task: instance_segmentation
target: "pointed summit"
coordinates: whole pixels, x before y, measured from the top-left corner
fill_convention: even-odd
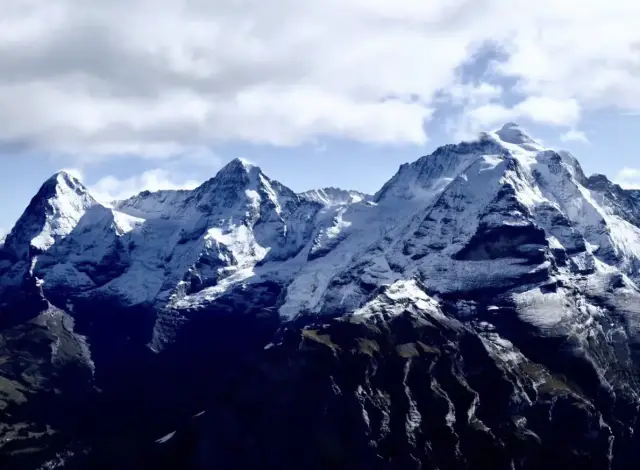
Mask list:
[[[70,233],[87,210],[98,203],[89,193],[86,187],[76,178],[66,171],[60,171],[45,181],[5,241],[5,248],[12,252],[18,259],[24,259],[34,252],[40,252],[45,251],[58,241]]]
[[[522,147],[527,150],[537,151],[542,150],[542,146],[528,135],[519,125],[513,122],[509,122],[493,133],[498,137],[498,139],[504,143],[517,145]]]
[[[222,185],[229,187],[230,186],[246,186],[252,178],[256,178],[261,172],[260,168],[251,164],[247,161],[239,158],[235,158],[222,167],[215,176],[201,185],[201,188],[207,188],[216,187]]]
[[[261,175],[264,177],[259,167],[253,165],[241,158],[235,158],[221,168],[215,176],[202,184],[196,191],[199,193],[209,193],[213,191],[218,192],[222,190],[226,192],[243,189],[257,185]]]
[[[254,172],[261,172],[260,168],[252,164],[247,160],[240,158],[234,158],[222,168],[219,171],[216,176],[225,175],[231,175],[248,174]]]
[[[44,182],[34,199],[41,197],[51,197],[58,193],[70,192],[87,193],[87,190],[81,182],[75,177],[66,171],[63,170],[56,173]]]
[[[78,184],[82,185],[78,177],[74,175],[71,171],[65,170],[61,170],[51,176],[50,180],[56,180],[59,182],[63,182],[69,185],[78,185]]]
[[[237,157],[232,160],[232,163],[242,165],[246,171],[251,171],[253,168],[257,168],[257,166],[253,164],[250,160],[240,157]]]

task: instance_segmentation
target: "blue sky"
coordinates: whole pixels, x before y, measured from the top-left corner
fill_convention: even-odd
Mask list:
[[[631,1],[577,0],[528,2],[523,0],[323,0],[318,2],[158,0],[34,1],[7,0],[0,7],[5,22],[0,34],[0,208],[0,233],[10,228],[46,177],[61,169],[73,169],[99,197],[122,197],[144,189],[191,187],[210,177],[229,159],[242,156],[260,165],[267,174],[297,190],[333,185],[374,193],[402,164],[432,151],[436,146],[465,139],[514,120],[547,146],[569,149],[581,162],[587,173],[600,172],[625,185],[640,187],[640,159],[636,150],[640,118],[640,4]]]

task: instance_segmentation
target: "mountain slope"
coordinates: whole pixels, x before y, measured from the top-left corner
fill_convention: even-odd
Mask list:
[[[358,191],[350,190],[344,190],[339,188],[330,187],[306,191],[300,194],[302,198],[318,202],[326,206],[331,206],[349,204],[365,201],[370,199],[370,196]]]
[[[491,288],[493,284],[514,281],[530,270],[543,272],[553,263],[567,264],[570,273],[592,268],[598,260],[633,278],[638,277],[640,242],[636,205],[632,198],[617,187],[586,178],[576,160],[568,154],[544,149],[511,123],[495,133],[484,134],[478,141],[446,146],[412,164],[405,165],[373,198],[346,204],[323,200],[322,205],[308,195],[299,195],[266,177],[259,169],[235,159],[215,177],[193,191],[144,193],[108,208],[99,205],[85,215],[83,203],[71,202],[83,209],[48,218],[47,224],[63,222],[58,242],[42,245],[48,255],[34,265],[34,275],[43,281],[45,291],[65,283],[71,297],[110,296],[127,305],[152,304],[159,308],[200,308],[236,286],[272,280],[289,287],[279,311],[287,319],[305,311],[347,311],[360,305],[374,288],[400,278],[420,276],[432,290],[444,292]],[[3,252],[21,250],[23,257],[28,247],[11,234]],[[495,236],[510,239],[509,247],[483,241]],[[347,282],[357,273],[358,283]],[[467,261],[479,268],[469,271]],[[522,265],[523,258],[537,263]],[[491,273],[484,282],[481,273]]]
[[[543,148],[514,123],[474,140],[444,147],[401,168],[372,198],[331,188],[298,195],[245,162],[236,159],[194,191],[146,192],[107,207],[96,202],[80,183],[63,174],[47,182],[0,250],[0,318],[8,319],[7,333],[52,311],[74,320],[67,344],[87,344],[81,364],[92,364],[92,376],[70,381],[73,390],[90,388],[84,399],[90,412],[80,426],[68,428],[69,449],[89,449],[66,460],[68,468],[409,468],[512,469],[562,468],[635,469],[640,385],[638,381],[640,309],[640,202],[635,191],[625,191],[599,174],[587,178],[572,154]]]
[[[82,184],[72,176],[63,171],[53,176],[45,182],[11,232],[7,237],[4,248],[5,252],[9,252],[17,259],[23,260],[29,256],[30,252],[37,253],[45,251],[70,233],[75,227],[86,211],[97,203]]]

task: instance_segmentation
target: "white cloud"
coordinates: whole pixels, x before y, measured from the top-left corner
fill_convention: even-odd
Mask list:
[[[168,170],[162,169],[152,169],[133,177],[122,179],[110,175],[102,178],[96,183],[89,187],[91,194],[99,200],[105,202],[125,199],[145,190],[154,191],[165,189],[194,189],[202,182],[193,179],[187,180],[176,179]]]
[[[614,179],[615,182],[624,188],[629,189],[640,189],[640,169],[634,168],[625,167],[620,171]]]
[[[622,0],[612,3],[602,0],[595,0],[554,2],[550,0],[518,6],[525,21],[520,24],[521,30],[504,44],[508,59],[498,67],[499,71],[520,79],[519,87],[524,93],[577,99],[586,106],[613,106],[624,109],[637,110],[640,106],[640,78],[637,73],[640,67],[640,56],[638,42],[640,34],[637,28],[637,19],[640,12],[640,4],[634,1]]]
[[[557,99],[541,96],[532,96],[517,104],[514,109],[517,117],[523,117],[539,123],[561,126],[573,125],[578,119],[580,114],[580,107],[578,103],[575,99]]]
[[[121,153],[160,158],[233,140],[290,146],[328,136],[374,143],[423,143],[426,138],[423,123],[430,120],[435,106],[447,106],[436,98],[445,93],[471,107],[478,123],[514,115],[551,125],[574,127],[585,109],[614,106],[629,111],[640,110],[639,2],[624,0],[536,0],[396,0],[248,1],[120,0],[30,0],[5,0],[0,3],[0,147],[77,154],[89,159]],[[483,85],[459,90],[461,65],[468,66],[473,54],[489,42],[503,53],[503,61],[493,66]],[[507,76],[521,98],[520,104],[501,100],[500,76]]]
[[[472,119],[485,128],[509,120],[527,119],[538,123],[565,126],[573,124],[577,121],[579,114],[579,104],[574,100],[556,100],[544,97],[529,97],[511,108],[507,108],[501,104],[491,103],[469,110]]]
[[[589,142],[588,138],[584,132],[575,129],[571,129],[560,136],[561,141],[566,142],[574,142],[587,143]]]
[[[451,125],[457,138],[466,139],[476,136],[478,132],[490,130],[500,124],[510,121],[528,120],[537,123],[558,126],[572,126],[579,120],[580,106],[575,99],[561,100],[538,96],[533,96],[525,99],[511,107],[507,107],[500,103],[490,102],[476,106],[472,103],[465,108],[460,118]]]
[[[96,183],[87,185],[92,195],[102,202],[107,203],[111,201],[125,199],[146,190],[150,191],[167,190],[193,189],[205,180],[214,176],[224,163],[219,156],[206,149],[201,149],[174,156],[168,156],[161,161],[162,167],[152,168],[132,176],[120,177],[109,175],[100,178]],[[83,177],[82,171],[77,176]]]
[[[443,100],[450,100],[453,104],[467,106],[485,104],[489,102],[500,98],[503,93],[503,89],[501,86],[484,82],[478,84],[458,83],[453,84],[446,90],[446,94]]]
[[[472,108],[465,113],[470,125],[478,130],[485,130],[497,124],[502,122],[516,120],[518,112],[512,108],[510,109],[500,104],[494,103],[489,103],[476,108]]]

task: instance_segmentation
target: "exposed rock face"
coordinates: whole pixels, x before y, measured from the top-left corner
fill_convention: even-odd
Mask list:
[[[317,323],[292,322],[283,328],[255,362],[210,401],[205,411],[159,441],[157,448],[143,465],[156,468],[311,468],[379,469],[430,468],[562,469],[571,466],[594,469],[633,468],[637,453],[635,441],[638,395],[634,371],[602,368],[630,360],[621,324],[609,325],[609,319],[597,317],[603,328],[585,343],[579,339],[545,335],[520,318],[514,299],[499,298],[500,305],[489,305],[479,300],[433,300],[416,281],[401,281],[378,293],[370,302],[349,316]]]
[[[3,249],[4,253],[13,260],[27,260],[31,256],[45,251],[70,233],[88,209],[98,204],[82,184],[72,176],[64,172],[59,172],[44,183],[40,190],[34,197],[23,215],[6,239]]]
[[[298,195],[243,161],[234,160],[197,190],[142,193],[108,207],[96,202],[79,182],[62,173],[47,181],[0,249],[0,317],[5,350],[12,351],[0,365],[0,397],[10,418],[0,432],[11,441],[0,448],[12,464],[72,468],[168,468],[523,469],[554,468],[633,469],[638,460],[637,421],[640,398],[638,343],[640,320],[640,197],[598,175],[587,178],[573,155],[543,148],[513,123],[474,141],[445,146],[402,168],[373,198],[331,188]],[[15,440],[21,425],[28,440]]]

